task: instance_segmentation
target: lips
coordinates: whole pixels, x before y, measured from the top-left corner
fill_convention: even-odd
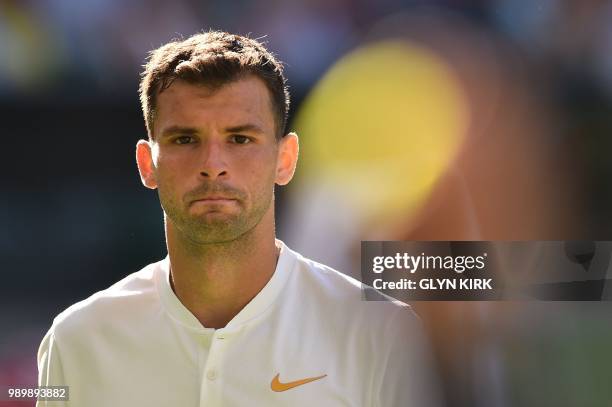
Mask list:
[[[224,203],[228,203],[236,201],[236,199],[230,197],[222,196],[206,196],[204,197],[200,197],[196,199],[195,199],[191,202],[192,204],[197,203],[208,203],[213,204],[217,203],[219,204]]]
[[[244,193],[238,189],[228,186],[230,185],[214,184],[203,184],[192,190],[185,195],[184,200],[188,206],[199,202],[201,204],[214,204],[237,203],[246,198]]]
[[[227,200],[234,200],[233,198],[218,196],[212,196],[210,197],[204,197],[196,199],[195,201],[206,201]]]

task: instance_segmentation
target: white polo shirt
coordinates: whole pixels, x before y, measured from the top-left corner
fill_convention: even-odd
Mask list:
[[[263,289],[222,329],[205,328],[181,303],[169,285],[169,258],[152,264],[69,308],[56,317],[38,352],[39,385],[69,385],[70,402],[38,402],[37,406],[108,407],[285,406],[431,406],[437,398],[429,368],[425,343],[418,320],[407,305],[396,302],[362,300],[361,283],[330,268],[305,258],[277,240],[281,250],[275,273]]]

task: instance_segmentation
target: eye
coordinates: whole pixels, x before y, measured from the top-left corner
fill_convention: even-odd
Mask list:
[[[242,135],[232,135],[231,137],[231,141],[236,144],[247,144],[251,142],[251,140],[249,137]]]
[[[191,136],[185,135],[174,138],[174,143],[177,144],[181,145],[185,144],[189,144],[194,142],[194,138]]]

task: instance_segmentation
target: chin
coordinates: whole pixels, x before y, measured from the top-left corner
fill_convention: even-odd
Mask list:
[[[197,225],[192,225],[187,229],[191,229],[190,235],[195,237],[195,240],[201,243],[206,244],[231,242],[238,239],[251,229],[242,222],[238,221],[234,218],[228,216],[223,218],[220,217],[216,219],[212,220],[209,217],[205,222],[200,221]]]

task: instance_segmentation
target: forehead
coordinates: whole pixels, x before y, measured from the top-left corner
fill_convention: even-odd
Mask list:
[[[157,95],[157,103],[155,125],[155,133],[160,134],[166,128],[173,126],[182,126],[199,128],[218,125],[225,126],[241,125],[247,123],[254,124],[273,135],[275,126],[270,93],[262,80],[254,76],[248,76],[223,85],[217,88],[212,88],[198,84],[192,84],[182,80],[176,80],[166,89]]]

